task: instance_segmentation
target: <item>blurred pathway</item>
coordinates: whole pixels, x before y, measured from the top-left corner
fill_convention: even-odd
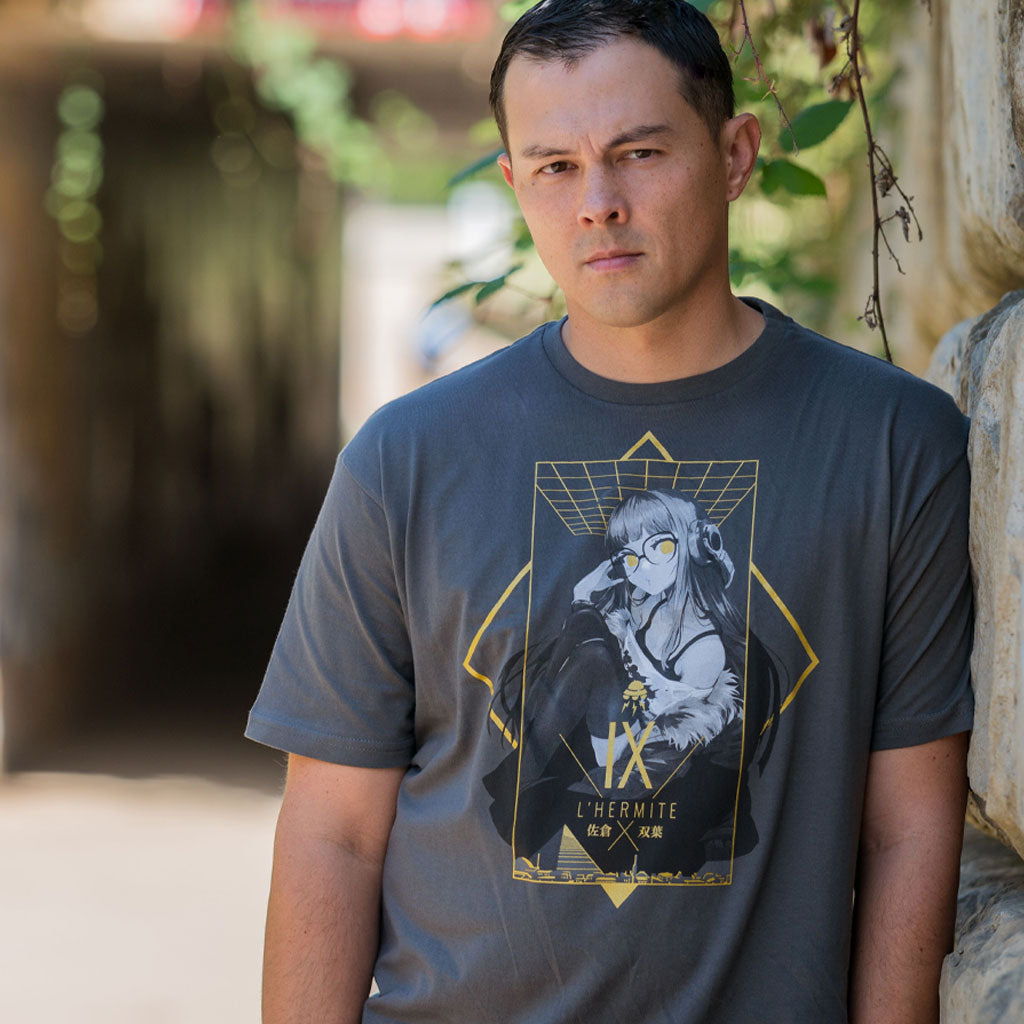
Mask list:
[[[275,764],[250,786],[178,775],[143,778],[61,772],[31,772],[0,780],[0,1021],[23,1024],[253,1024],[259,1020],[259,984],[263,925],[278,797],[273,792],[279,772]]]

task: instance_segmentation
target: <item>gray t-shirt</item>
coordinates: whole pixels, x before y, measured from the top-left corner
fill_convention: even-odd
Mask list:
[[[967,546],[966,422],[946,395],[902,371],[815,335],[760,302],[766,330],[738,359],[704,375],[666,383],[630,385],[597,377],[573,360],[552,323],[494,355],[382,408],[343,451],[303,561],[247,735],[309,758],[363,766],[407,766],[385,863],[377,995],[365,1006],[365,1022],[636,1022],[640,1024],[827,1024],[844,1021],[852,894],[866,769],[871,750],[915,745],[971,728],[971,601]]]

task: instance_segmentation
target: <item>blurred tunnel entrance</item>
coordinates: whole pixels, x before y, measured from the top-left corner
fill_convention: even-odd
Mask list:
[[[194,61],[123,60],[104,70],[102,263],[84,273],[80,245],[69,250],[39,202],[54,163],[53,123],[60,83],[0,82],[0,217],[10,230],[0,241],[2,408],[3,563],[0,578],[4,759],[7,768],[74,767],[73,747],[109,733],[173,736],[176,730],[237,736],[256,691],[298,561],[330,474],[339,443],[338,386],[340,222],[338,192],[315,161],[297,157],[285,120],[255,110],[244,94]]]

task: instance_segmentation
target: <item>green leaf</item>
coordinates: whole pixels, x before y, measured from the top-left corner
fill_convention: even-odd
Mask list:
[[[508,277],[522,269],[523,264],[516,264],[508,269],[505,273],[483,284],[474,297],[474,304],[478,305],[490,296],[505,287]]]
[[[493,294],[502,289],[506,283],[506,278],[504,275],[484,284],[476,294],[474,298],[474,304],[478,305]]]
[[[432,303],[430,308],[432,309],[461,295],[475,287],[479,286],[482,283],[478,281],[465,282],[451,289],[446,292]]]
[[[729,257],[729,274],[734,284],[739,285],[750,275],[757,274],[763,270],[761,262],[748,259],[739,250],[730,250]]]
[[[852,101],[830,100],[807,108],[792,119],[792,126],[796,139],[796,143],[801,150],[808,149],[819,144],[830,136],[844,119],[852,105]],[[790,152],[794,151],[794,140],[788,129],[783,129],[779,141],[783,151]]]
[[[814,275],[805,277],[798,278],[797,282],[803,290],[813,295],[818,295],[828,297],[832,296],[838,291],[838,280],[821,275]]]
[[[517,263],[512,266],[500,276],[486,281],[475,280],[464,282],[450,289],[438,298],[430,305],[431,310],[474,289],[479,289],[474,298],[474,304],[478,304],[505,286],[508,277],[522,269],[525,264]]]
[[[494,150],[458,171],[447,183],[447,187],[451,188],[493,165],[498,156],[504,152],[504,147]]]
[[[528,251],[534,247],[532,236],[524,220],[520,220],[517,225],[515,234],[514,249],[518,252]]]
[[[803,196],[826,196],[825,183],[816,175],[804,168],[785,160],[774,160],[765,163],[762,169],[761,185],[764,192],[769,195],[782,188],[794,195]]]
[[[764,97],[765,90],[762,84],[749,81],[746,76],[736,71],[733,76],[734,98],[737,109],[753,106],[759,103]]]

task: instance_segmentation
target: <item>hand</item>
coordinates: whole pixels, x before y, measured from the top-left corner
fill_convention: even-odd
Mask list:
[[[574,602],[592,603],[595,596],[620,582],[620,578],[614,574],[614,566],[610,559],[604,561],[577,583],[574,589],[573,596]]]

